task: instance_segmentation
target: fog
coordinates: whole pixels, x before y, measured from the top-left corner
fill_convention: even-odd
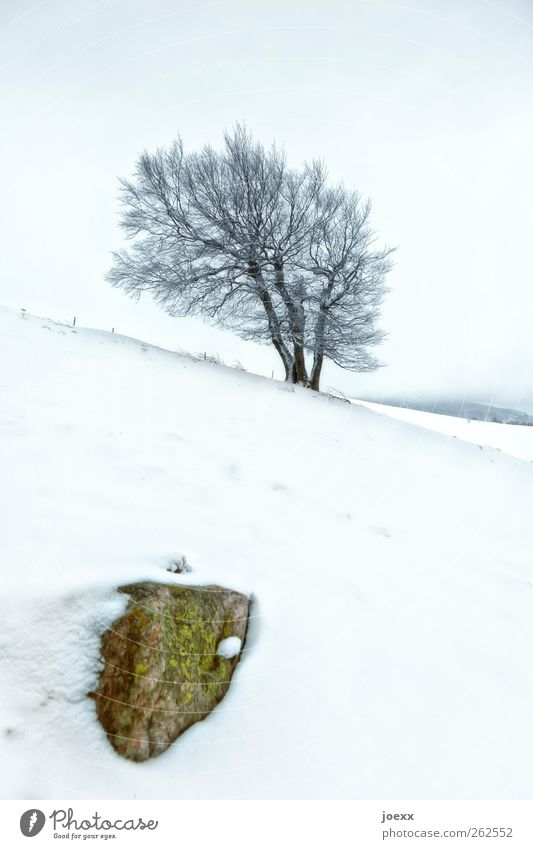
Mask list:
[[[179,132],[190,149],[207,141],[218,144],[224,128],[243,120],[258,139],[283,143],[292,164],[322,156],[332,176],[373,198],[373,221],[384,242],[398,247],[382,324],[389,335],[379,354],[387,366],[372,375],[353,375],[330,367],[325,382],[350,394],[372,398],[454,396],[533,410],[533,367],[530,350],[533,291],[530,271],[532,159],[533,4],[527,0],[412,0],[387,2],[352,0],[239,0],[217,3],[170,0],[2,0],[0,11],[2,202],[0,207],[2,242],[0,304],[42,315],[133,335],[165,346],[217,352],[230,363],[239,358],[249,369],[281,374],[274,355],[197,322],[169,318],[146,298],[136,304],[104,282],[112,251],[123,244],[117,221],[117,177],[131,174],[138,152],[169,143]]]

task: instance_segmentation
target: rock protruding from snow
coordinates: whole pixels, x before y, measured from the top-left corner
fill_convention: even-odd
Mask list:
[[[207,716],[226,694],[246,632],[250,600],[243,594],[218,586],[197,587],[144,582],[119,588],[129,599],[126,611],[103,635],[101,649],[104,664],[98,687],[91,695],[96,701],[97,715],[111,743],[119,754],[134,761],[142,761],[160,754],[191,725]],[[229,642],[235,650],[235,640],[239,650],[222,654],[219,647]]]

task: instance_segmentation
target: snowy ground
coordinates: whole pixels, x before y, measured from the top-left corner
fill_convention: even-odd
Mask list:
[[[118,335],[70,328],[0,309],[0,395],[2,486],[0,491],[2,702],[0,718],[1,795],[16,798],[531,798],[533,791],[533,664],[532,463],[315,394],[217,365],[190,360]],[[255,594],[254,620],[229,694],[208,720],[193,727],[159,759],[141,765],[121,761],[106,740],[85,693],[96,681],[99,635],[120,610],[114,586],[143,578],[220,583]],[[194,567],[190,575],[170,575],[164,566],[182,553]]]

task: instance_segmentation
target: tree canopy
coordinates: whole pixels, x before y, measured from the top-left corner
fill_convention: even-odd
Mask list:
[[[330,359],[342,367],[357,371],[373,370],[380,364],[370,351],[385,336],[378,326],[381,305],[386,291],[385,278],[391,267],[391,248],[379,247],[370,224],[371,203],[341,184],[329,185],[324,164],[316,160],[297,169],[288,166],[285,154],[274,144],[268,149],[254,140],[246,128],[239,125],[225,135],[221,151],[207,145],[197,152],[186,153],[181,138],[168,148],[140,154],[133,179],[120,181],[121,225],[132,245],[113,254],[115,260],[107,279],[134,296],[147,291],[172,315],[200,314],[238,332],[242,337],[272,344],[282,360],[286,379],[318,390],[324,359]]]

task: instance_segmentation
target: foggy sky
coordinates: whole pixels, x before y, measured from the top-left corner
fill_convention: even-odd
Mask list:
[[[389,366],[368,377],[328,370],[327,381],[349,393],[375,397],[408,394],[458,395],[533,409],[531,229],[532,157],[533,4],[527,0],[267,0],[232,0],[208,3],[179,0],[1,0],[0,15],[2,200],[0,211],[2,240],[0,304],[64,320],[76,315],[80,324],[118,330],[170,347],[216,350],[266,373],[280,368],[269,349],[259,350],[196,322],[169,319],[146,298],[135,304],[104,281],[112,250],[123,244],[117,224],[117,177],[130,175],[139,151],[167,144],[180,132],[188,148],[220,140],[223,129],[243,120],[261,141],[283,143],[293,165],[317,156],[325,159],[331,175],[373,199],[373,221],[384,242],[398,247],[382,324],[390,337],[379,353]]]

